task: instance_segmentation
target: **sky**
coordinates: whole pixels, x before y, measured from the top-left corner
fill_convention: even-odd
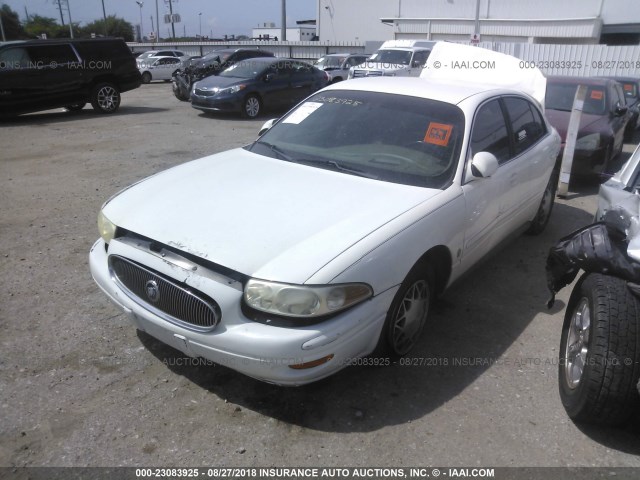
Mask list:
[[[219,38],[227,34],[250,35],[252,28],[266,22],[274,22],[279,28],[281,21],[281,0],[173,0],[173,12],[181,15],[182,23],[176,25],[176,36],[182,36],[186,27],[187,36],[199,35],[201,13],[202,34]],[[25,6],[30,15],[40,15],[55,18],[60,22],[60,12],[53,0],[0,0],[0,4],[6,4],[19,14],[21,20],[25,20]],[[103,17],[102,0],[69,0],[71,16],[74,23],[85,24]],[[298,20],[316,19],[317,0],[287,0],[287,23],[289,27],[295,27]],[[134,25],[140,24],[140,9],[135,0],[104,0],[106,14],[120,16]],[[142,10],[143,31],[146,36],[151,30],[151,16],[156,17],[156,0],[144,0]],[[160,17],[161,36],[167,36],[169,25],[164,24],[163,15],[169,12],[168,0],[157,0]],[[67,12],[63,9],[66,24],[68,20]]]

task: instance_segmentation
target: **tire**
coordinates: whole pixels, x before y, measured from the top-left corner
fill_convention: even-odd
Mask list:
[[[639,329],[640,301],[631,293],[624,280],[600,274],[585,274],[575,287],[565,314],[560,346],[560,358],[558,375],[560,396],[566,412],[573,421],[609,426],[616,426],[626,422],[640,410],[640,397],[637,387],[640,376],[640,334]]]
[[[341,77],[337,77],[331,80],[333,81],[329,82],[332,84],[338,83],[343,80]]]
[[[241,113],[244,118],[254,119],[258,117],[261,112],[262,107],[262,103],[259,97],[255,94],[251,94],[244,98],[242,105],[242,109]]]
[[[91,102],[93,109],[101,113],[110,114],[115,112],[119,107],[121,99],[120,93],[117,87],[110,83],[100,83],[93,87],[91,95]]]
[[[79,104],[74,104],[65,106],[64,109],[65,110],[69,112],[76,112],[81,110],[85,107],[86,103],[77,103]]]
[[[180,87],[176,86],[174,82],[172,89],[174,94],[174,95],[178,100],[183,101],[189,101],[190,97],[189,95],[185,95]]]
[[[372,356],[398,358],[408,354],[415,345],[427,321],[435,290],[435,276],[432,269],[423,265],[416,265],[404,280],[395,296],[387,313],[386,319],[379,338],[378,343]]]
[[[537,212],[529,227],[525,233],[529,235],[537,235],[542,233],[548,224],[554,205],[558,180],[558,174],[557,170],[554,170],[545,189]]]
[[[152,78],[151,74],[148,72],[144,72],[142,75],[142,83],[144,84],[148,84],[151,82]]]

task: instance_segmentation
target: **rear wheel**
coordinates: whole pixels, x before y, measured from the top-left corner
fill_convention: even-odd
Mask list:
[[[252,119],[258,117],[261,111],[261,102],[259,97],[254,94],[250,94],[244,99],[242,107],[242,115],[246,118],[250,118]]]
[[[543,232],[548,223],[553,209],[557,187],[558,179],[558,172],[554,170],[544,191],[539,208],[526,233],[530,235],[537,235]]]
[[[559,371],[559,392],[565,410],[573,421],[614,426],[625,422],[640,409],[640,396],[637,389],[640,373],[640,335],[639,328],[640,302],[629,290],[625,281],[614,277],[598,274],[585,274],[576,286],[566,311],[561,337]]]
[[[91,97],[91,102],[92,106],[96,111],[107,114],[115,112],[119,107],[121,98],[120,93],[117,87],[110,83],[102,83],[93,87]]]

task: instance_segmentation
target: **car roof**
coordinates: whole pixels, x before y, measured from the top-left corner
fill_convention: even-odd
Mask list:
[[[163,55],[161,56],[153,56],[154,61],[160,60],[163,59],[174,59],[179,60],[179,58],[174,56]]]
[[[604,87],[616,80],[610,78],[594,77],[565,76],[547,76],[547,84],[554,84],[577,85],[581,84],[591,86],[600,86]]]
[[[405,95],[435,100],[457,105],[469,97],[490,92],[496,94],[516,94],[532,99],[529,95],[519,91],[483,84],[471,82],[439,81],[421,78],[405,77],[370,77],[355,79],[328,86],[324,91],[339,90],[352,90]]]

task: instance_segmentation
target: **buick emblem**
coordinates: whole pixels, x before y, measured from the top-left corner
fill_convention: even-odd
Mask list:
[[[154,303],[158,302],[160,298],[160,292],[158,284],[155,280],[150,280],[146,282],[145,287],[146,294],[149,300]]]

